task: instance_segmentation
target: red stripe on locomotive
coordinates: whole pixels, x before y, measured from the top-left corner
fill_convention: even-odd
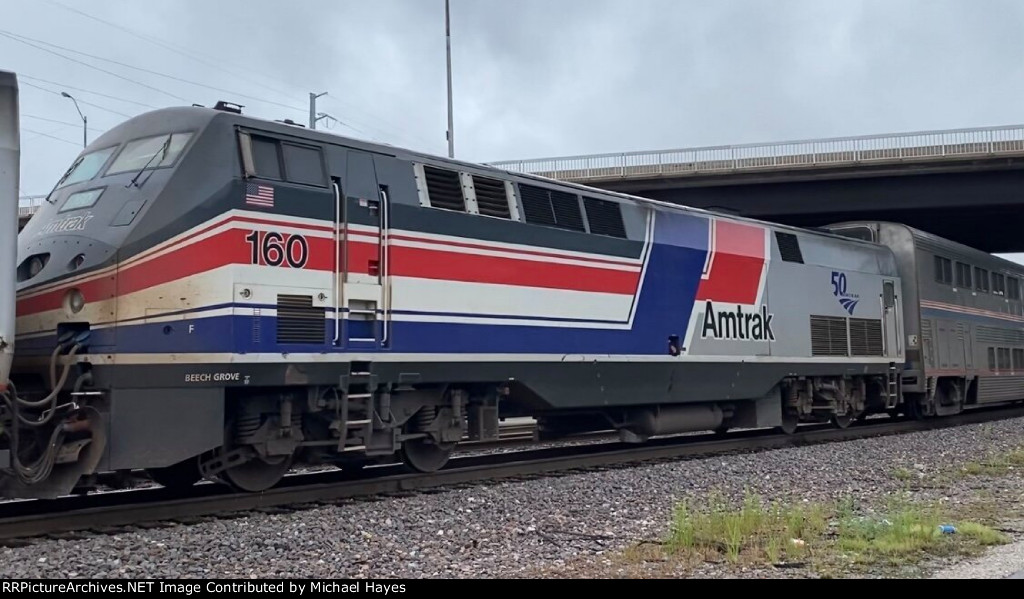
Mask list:
[[[766,229],[748,224],[714,220],[714,243],[710,272],[707,278],[702,280],[698,288],[697,301],[712,301],[752,305],[756,303],[762,274],[766,259],[765,248]]]
[[[416,248],[395,245],[390,248],[390,275],[403,277],[620,294],[635,294],[639,285],[640,272],[568,264],[446,251],[442,244],[435,249]],[[177,248],[163,255],[118,269],[114,294],[115,274],[77,284],[89,302],[135,292],[233,264],[253,264],[253,244],[248,238],[253,232],[243,229],[230,229]],[[356,274],[374,274],[379,253],[377,243],[348,240],[347,271]],[[308,236],[304,238],[308,248],[308,258],[301,267],[310,270],[330,272],[334,269],[333,242],[330,238]],[[75,285],[69,285],[18,302],[18,315],[26,315],[60,308],[67,289]],[[281,233],[284,240],[278,247],[286,247],[290,233]],[[264,256],[258,253],[257,263],[265,263]],[[285,260],[280,267],[288,267]]]

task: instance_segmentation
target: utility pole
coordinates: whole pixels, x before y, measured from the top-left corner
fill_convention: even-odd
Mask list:
[[[316,122],[321,119],[317,118],[316,106],[316,101],[319,97],[327,95],[327,92],[317,94],[310,92],[309,95],[310,102],[309,107],[309,129],[316,129]]]
[[[451,42],[449,0],[445,0],[445,19],[446,33],[447,55],[447,76],[448,98],[448,130],[447,134],[448,144],[449,158],[454,158],[454,133],[453,114],[452,91]]]

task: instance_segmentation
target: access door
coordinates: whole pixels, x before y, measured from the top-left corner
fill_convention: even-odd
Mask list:
[[[884,281],[882,297],[881,296],[884,344],[885,353],[889,358],[896,359],[902,356],[903,352],[900,334],[900,323],[899,300],[896,293],[895,281]]]
[[[338,255],[336,276],[339,286],[340,308],[338,328],[338,344],[353,350],[386,348],[390,346],[389,231],[389,201],[387,190],[378,184],[372,155],[363,152],[349,151],[344,185],[336,181],[336,200],[338,213],[337,238]]]

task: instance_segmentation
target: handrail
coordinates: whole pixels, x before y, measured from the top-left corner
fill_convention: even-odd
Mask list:
[[[700,147],[666,150],[611,153],[492,162],[487,164],[506,170],[576,180],[641,177],[645,176],[763,170],[829,165],[842,165],[941,158],[970,155],[1024,154],[1024,125],[1004,126],[844,137],[764,143]]]
[[[389,257],[390,243],[390,220],[389,216],[390,202],[386,186],[381,186],[380,190],[381,202],[379,235],[380,233],[381,262],[382,306],[382,328],[381,345],[387,347],[389,340],[390,314],[390,294],[391,290]]]
[[[341,222],[342,200],[339,181],[335,178],[332,182],[335,208],[334,225],[332,237],[332,250],[334,258],[333,267],[333,283],[332,296],[334,300],[334,334],[333,345],[337,347],[340,343],[341,329],[341,299],[342,285],[340,281],[341,268],[340,261],[340,254],[342,247],[339,237],[341,230]]]

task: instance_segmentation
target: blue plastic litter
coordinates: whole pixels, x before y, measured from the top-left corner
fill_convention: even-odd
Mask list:
[[[939,525],[939,529],[942,534],[955,534],[956,530],[955,526],[949,525]]]

